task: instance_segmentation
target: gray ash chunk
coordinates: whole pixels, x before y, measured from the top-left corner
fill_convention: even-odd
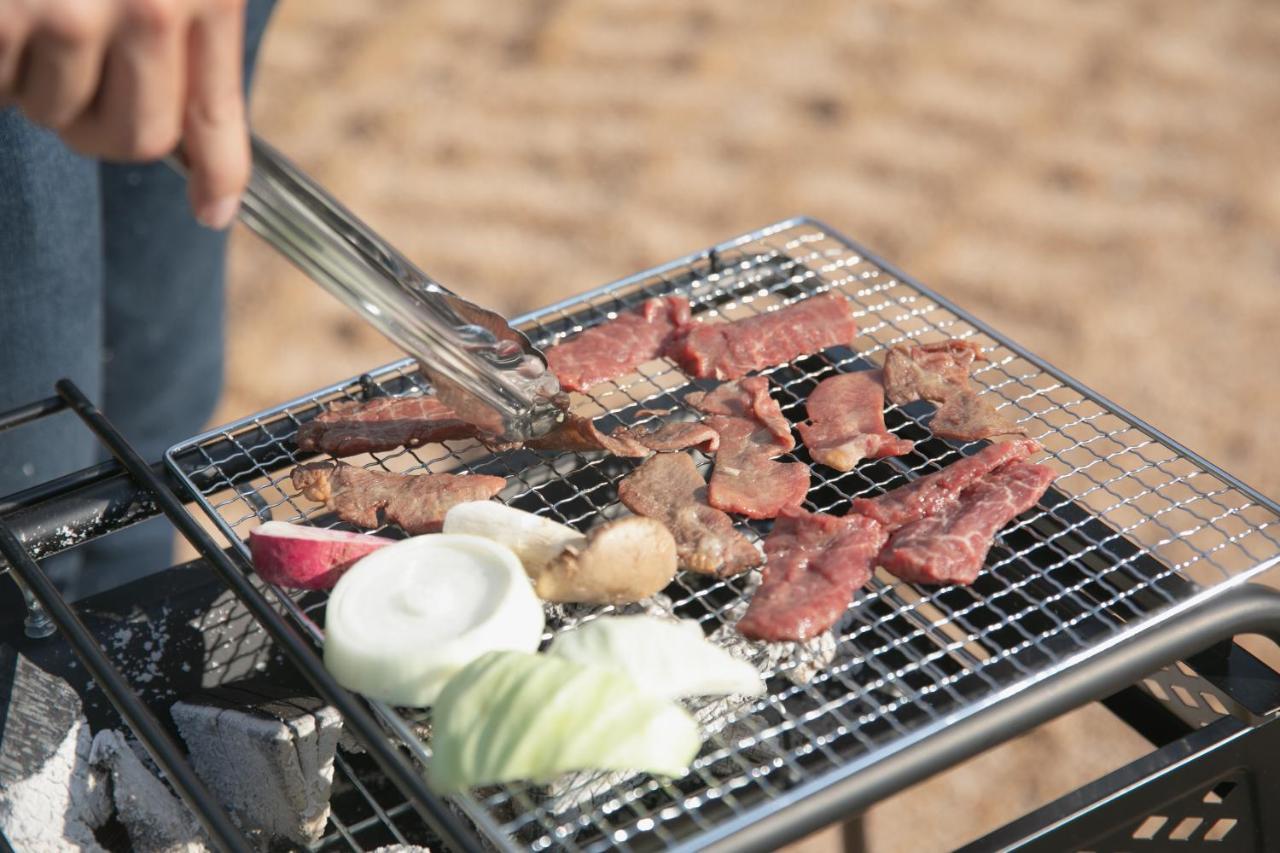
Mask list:
[[[104,730],[94,735],[89,760],[91,765],[109,775],[112,801],[115,807],[116,817],[128,833],[131,850],[141,853],[201,853],[211,849],[196,818],[162,781],[149,770],[122,734],[113,730]]]
[[[341,715],[315,698],[297,695],[295,691],[257,682],[244,682],[209,689],[173,705],[170,712],[188,748],[195,771],[248,832],[309,844],[321,838],[327,820],[335,751],[341,730]]]
[[[15,850],[68,851],[102,851],[91,831],[110,816],[110,804],[102,779],[89,767],[90,734],[78,695],[64,680],[45,672],[10,647],[0,645],[0,830]]]

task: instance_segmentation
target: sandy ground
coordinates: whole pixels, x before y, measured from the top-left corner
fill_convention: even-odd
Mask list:
[[[794,214],[811,214],[869,245],[1033,350],[1271,495],[1280,495],[1280,386],[1275,338],[1280,298],[1280,6],[1259,0],[1108,2],[674,2],[438,2],[312,0],[284,4],[266,41],[254,108],[256,127],[443,283],[509,313],[529,309]],[[872,851],[948,850],[1144,752],[1144,745],[1097,706],[1066,717],[874,807],[868,821]],[[240,416],[393,359],[395,350],[249,236],[239,232],[233,241],[229,379],[218,421]],[[805,843],[810,851],[833,849],[829,833]]]

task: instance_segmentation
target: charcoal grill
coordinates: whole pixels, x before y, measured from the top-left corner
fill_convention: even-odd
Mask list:
[[[1088,701],[1102,699],[1160,746],[1144,768],[1100,781],[1089,798],[1063,800],[991,837],[989,844],[1110,847],[1177,839],[1186,826],[1169,803],[1204,787],[1198,773],[1250,736],[1274,738],[1274,674],[1228,641],[1243,632],[1280,635],[1280,596],[1251,581],[1280,561],[1280,506],[1068,376],[820,222],[789,220],[524,316],[515,323],[543,348],[657,295],[683,294],[700,318],[738,319],[834,290],[856,304],[860,335],[855,344],[766,370],[781,408],[792,422],[802,420],[807,393],[827,375],[877,366],[893,344],[955,337],[975,341],[989,353],[973,379],[1003,412],[1042,444],[1059,478],[1038,505],[1002,531],[979,580],[969,588],[921,588],[878,574],[834,630],[835,655],[806,678],[815,650],[798,650],[768,678],[768,694],[752,702],[692,705],[707,730],[707,743],[684,779],[664,780],[642,775],[579,776],[555,792],[525,783],[488,788],[441,803],[422,786],[419,773],[430,760],[428,713],[355,700],[332,684],[318,664],[326,596],[288,594],[251,583],[245,536],[266,519],[341,527],[335,517],[294,490],[288,473],[307,458],[292,442],[298,427],[336,401],[429,392],[412,360],[401,361],[181,442],[154,469],[131,457],[108,423],[67,384],[59,398],[0,419],[0,427],[70,402],[119,455],[133,482],[128,514],[104,521],[100,512],[62,530],[57,542],[34,533],[33,510],[70,490],[128,491],[118,465],[101,466],[0,503],[38,557],[155,510],[156,502],[198,546],[246,608],[246,624],[263,629],[328,700],[337,702],[389,782],[372,795],[367,778],[341,752],[338,772],[356,807],[349,817],[338,808],[319,849],[354,849],[423,836],[462,848],[582,850],[727,847],[765,849],[861,811],[890,792]],[[385,472],[464,471],[507,477],[500,500],[578,527],[619,512],[615,489],[636,462],[593,454],[491,453],[475,442],[457,441],[346,460]],[[839,473],[814,465],[807,509],[843,513],[852,497],[876,495],[979,450],[983,443],[942,442],[928,431],[932,407],[918,402],[885,413],[890,430],[917,443],[913,453]],[[694,415],[684,397],[707,383],[692,381],[667,361],[656,361],[577,400],[576,412],[598,417],[604,428]],[[667,591],[676,613],[714,631],[732,623],[751,577],[718,580],[682,574]],[[78,630],[39,579],[39,570],[0,525],[0,548],[70,637]],[[1194,824],[1185,837],[1200,841],[1263,838],[1236,817]],[[1174,792],[1161,801],[1125,800],[1122,791],[1154,791],[1161,783]],[[200,514],[231,545],[224,553],[189,513]],[[575,621],[629,608],[600,607],[571,614]],[[753,522],[743,528],[759,539],[769,525]],[[811,462],[802,447],[790,458]]]

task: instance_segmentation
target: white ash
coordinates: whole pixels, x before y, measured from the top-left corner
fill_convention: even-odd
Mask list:
[[[335,751],[341,730],[341,716],[315,698],[292,696],[287,691],[260,684],[215,687],[193,698],[173,705],[170,712],[189,750],[195,771],[248,830],[309,845],[321,837],[328,817]]]
[[[89,765],[91,738],[78,695],[65,681],[42,670],[8,646],[0,650],[0,695],[7,696],[0,727],[0,829],[14,850],[63,851],[102,851],[91,830],[109,818],[111,807],[102,778]]]
[[[649,597],[630,604],[620,605],[565,604],[551,603],[544,605],[548,627],[556,631],[568,630],[600,616],[641,614],[670,619],[676,618],[672,600],[663,593],[657,593]]]
[[[128,833],[131,849],[140,853],[202,853],[210,848],[197,820],[181,801],[143,763],[122,734],[113,730],[103,730],[94,735],[89,761],[93,766],[109,775],[111,794],[117,818]]]
[[[430,853],[430,849],[419,845],[400,844],[377,847],[370,853]]]

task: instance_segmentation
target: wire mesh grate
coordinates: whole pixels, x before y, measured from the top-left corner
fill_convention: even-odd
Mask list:
[[[879,366],[888,347],[901,342],[964,338],[982,345],[991,360],[978,364],[973,381],[1040,444],[1059,477],[1040,505],[1003,529],[979,579],[970,587],[918,587],[878,573],[829,636],[804,644],[746,645],[732,633],[757,573],[720,581],[683,573],[654,605],[700,622],[714,640],[735,642],[767,670],[768,694],[758,699],[691,703],[708,739],[686,777],[669,781],[638,774],[577,775],[549,786],[512,785],[480,790],[455,802],[496,846],[596,850],[694,844],[729,821],[748,822],[804,783],[807,789],[841,768],[873,762],[961,714],[973,713],[1177,605],[1251,577],[1277,562],[1280,549],[1277,507],[1181,449],[816,222],[796,219],[524,317],[521,326],[543,348],[657,295],[684,294],[700,319],[738,319],[835,289],[857,304],[858,349],[837,348],[764,371],[783,411],[793,423],[804,419],[804,398],[827,375]],[[170,450],[168,461],[231,542],[241,541],[255,524],[271,519],[341,527],[335,516],[297,494],[288,473],[303,457],[291,443],[298,426],[337,400],[427,392],[424,382],[407,360],[200,436]],[[617,484],[638,463],[597,454],[493,453],[464,440],[346,460],[385,471],[467,471],[507,477],[502,501],[581,528],[618,513]],[[813,464],[807,509],[843,514],[851,497],[876,495],[977,451],[983,444],[940,441],[929,430],[932,406],[918,402],[885,412],[890,430],[917,443],[908,456],[865,463],[845,474]],[[596,416],[603,428],[664,418],[695,418],[684,397],[710,383],[691,380],[665,359],[575,397],[575,412]],[[429,761],[429,747],[419,735],[430,715],[375,705],[418,760]],[[282,597],[283,606],[320,640],[324,596]],[[550,629],[587,618],[625,608],[553,608]],[[738,526],[759,540],[768,522],[744,522]],[[812,463],[802,446],[782,459]]]

